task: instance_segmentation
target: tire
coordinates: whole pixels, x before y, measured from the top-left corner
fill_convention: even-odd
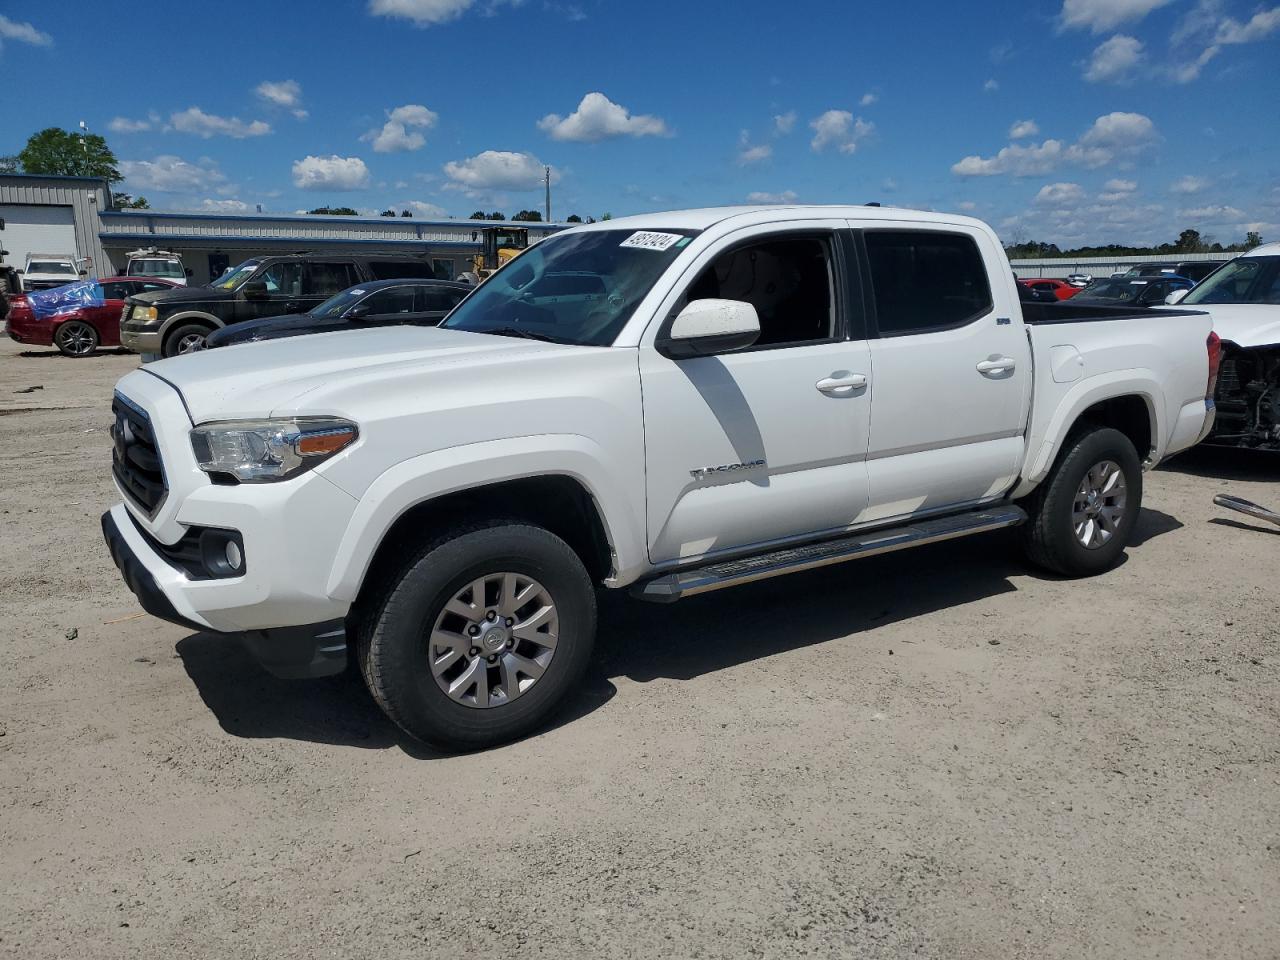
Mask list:
[[[1023,548],[1033,563],[1054,572],[1073,577],[1094,575],[1110,568],[1117,562],[1131,535],[1141,508],[1143,474],[1138,454],[1128,437],[1113,428],[1090,427],[1069,436],[1048,479],[1022,504],[1030,519],[1022,528]],[[1097,495],[1091,499],[1087,494],[1092,489]]]
[[[63,355],[75,358],[89,356],[96,352],[99,342],[97,331],[89,324],[83,321],[71,320],[58,327],[53,336],[54,344]]]
[[[594,641],[596,612],[594,587],[580,559],[563,540],[544,529],[512,520],[456,527],[416,553],[357,619],[357,657],[361,672],[375,700],[391,720],[411,736],[446,749],[471,750],[492,746],[525,736],[545,723],[578,685],[587,666]]]
[[[168,358],[204,349],[206,336],[211,332],[208,326],[197,323],[185,323],[180,325],[167,336],[164,342],[162,353],[163,357]]]

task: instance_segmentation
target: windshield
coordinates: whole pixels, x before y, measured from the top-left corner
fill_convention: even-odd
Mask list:
[[[626,229],[571,232],[546,238],[504,266],[463,301],[441,326],[445,328],[544,339],[570,344],[600,346],[611,344],[657,279],[690,241],[697,231],[640,231]]]
[[[1077,299],[1086,300],[1105,300],[1119,303],[1134,302],[1147,288],[1149,284],[1144,281],[1135,281],[1127,279],[1109,279],[1095,282],[1085,288],[1077,295]]]
[[[250,277],[261,263],[256,260],[250,260],[242,263],[219,278],[212,281],[211,286],[216,289],[233,290]]]
[[[135,260],[129,262],[127,276],[136,276],[171,278],[185,278],[184,268],[178,260]]]
[[[28,266],[27,273],[65,274],[79,276],[71,262],[61,261],[31,261]]]
[[[368,293],[367,289],[360,285],[338,293],[334,295],[309,311],[311,316],[328,319],[338,317]]]
[[[1181,303],[1188,305],[1209,304],[1280,304],[1280,257],[1240,257],[1224,265],[1194,288]]]

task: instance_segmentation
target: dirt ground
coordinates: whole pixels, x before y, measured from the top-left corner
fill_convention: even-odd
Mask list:
[[[1211,505],[1216,491],[1280,505],[1280,461],[1199,451],[1150,474],[1138,537],[1121,566],[1093,581],[1059,581],[1029,569],[1006,534],[919,549],[659,607],[602,597],[601,638],[587,689],[553,728],[523,742],[472,756],[440,756],[398,734],[352,677],[292,684],[264,675],[235,644],[142,616],[101,545],[98,516],[115,499],[108,476],[110,387],[137,359],[120,353],[73,361],[1,341],[0,367],[0,955],[28,958],[485,957],[1246,958],[1280,957],[1280,660],[1276,599],[1280,533]]]

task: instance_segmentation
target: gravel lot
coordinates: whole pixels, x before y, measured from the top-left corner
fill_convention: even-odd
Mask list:
[[[440,756],[398,734],[351,676],[303,684],[277,681],[257,669],[237,645],[142,616],[102,547],[97,517],[115,499],[107,471],[110,386],[137,361],[124,353],[72,361],[3,339],[0,352],[0,954],[18,957],[792,957],[1280,957],[1280,659],[1276,597],[1280,534],[1212,506],[1216,491],[1280,505],[1280,461],[1199,451],[1149,475],[1138,543],[1121,566],[1094,581],[1057,581],[1028,569],[1008,534],[946,544],[657,607],[603,597],[600,645],[588,688],[553,730],[477,756]]]

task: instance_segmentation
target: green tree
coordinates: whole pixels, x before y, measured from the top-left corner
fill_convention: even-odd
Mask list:
[[[477,210],[470,215],[469,219],[478,220],[483,220],[487,219],[485,212],[481,210]]]
[[[0,156],[0,174],[15,174],[20,172],[20,163],[17,155]]]
[[[571,214],[566,218],[566,222],[571,223],[583,223],[582,219],[579,215],[575,214]]]
[[[1201,251],[1203,243],[1200,233],[1193,229],[1187,229],[1182,231],[1174,245],[1174,250],[1178,252],[1192,253]]]
[[[541,222],[543,218],[541,212],[534,210],[521,210],[512,216],[512,221],[531,222]]]
[[[495,211],[489,214],[487,218],[488,220],[499,221],[505,221],[506,217],[503,213]]]
[[[112,192],[112,205],[114,209],[150,209],[149,204],[145,197],[140,195],[135,198],[130,193]]]
[[[410,218],[412,215],[411,211],[407,209],[402,209],[401,214],[400,212],[400,217],[405,218]]]
[[[25,173],[104,178],[111,184],[123,179],[117,168],[117,160],[102,136],[95,134],[74,134],[56,127],[51,127],[30,136],[23,150],[17,156]]]
[[[387,209],[381,212],[380,216],[385,217],[395,217],[396,215],[393,209]]]
[[[344,216],[358,216],[358,212],[354,209],[349,207],[333,207],[323,206],[308,211],[308,214],[317,215]]]
[[[1247,231],[1244,245],[1246,250],[1262,245],[1262,237],[1259,231]]]
[[[609,212],[605,212],[600,219],[603,221],[608,221],[613,219],[613,215]]]

